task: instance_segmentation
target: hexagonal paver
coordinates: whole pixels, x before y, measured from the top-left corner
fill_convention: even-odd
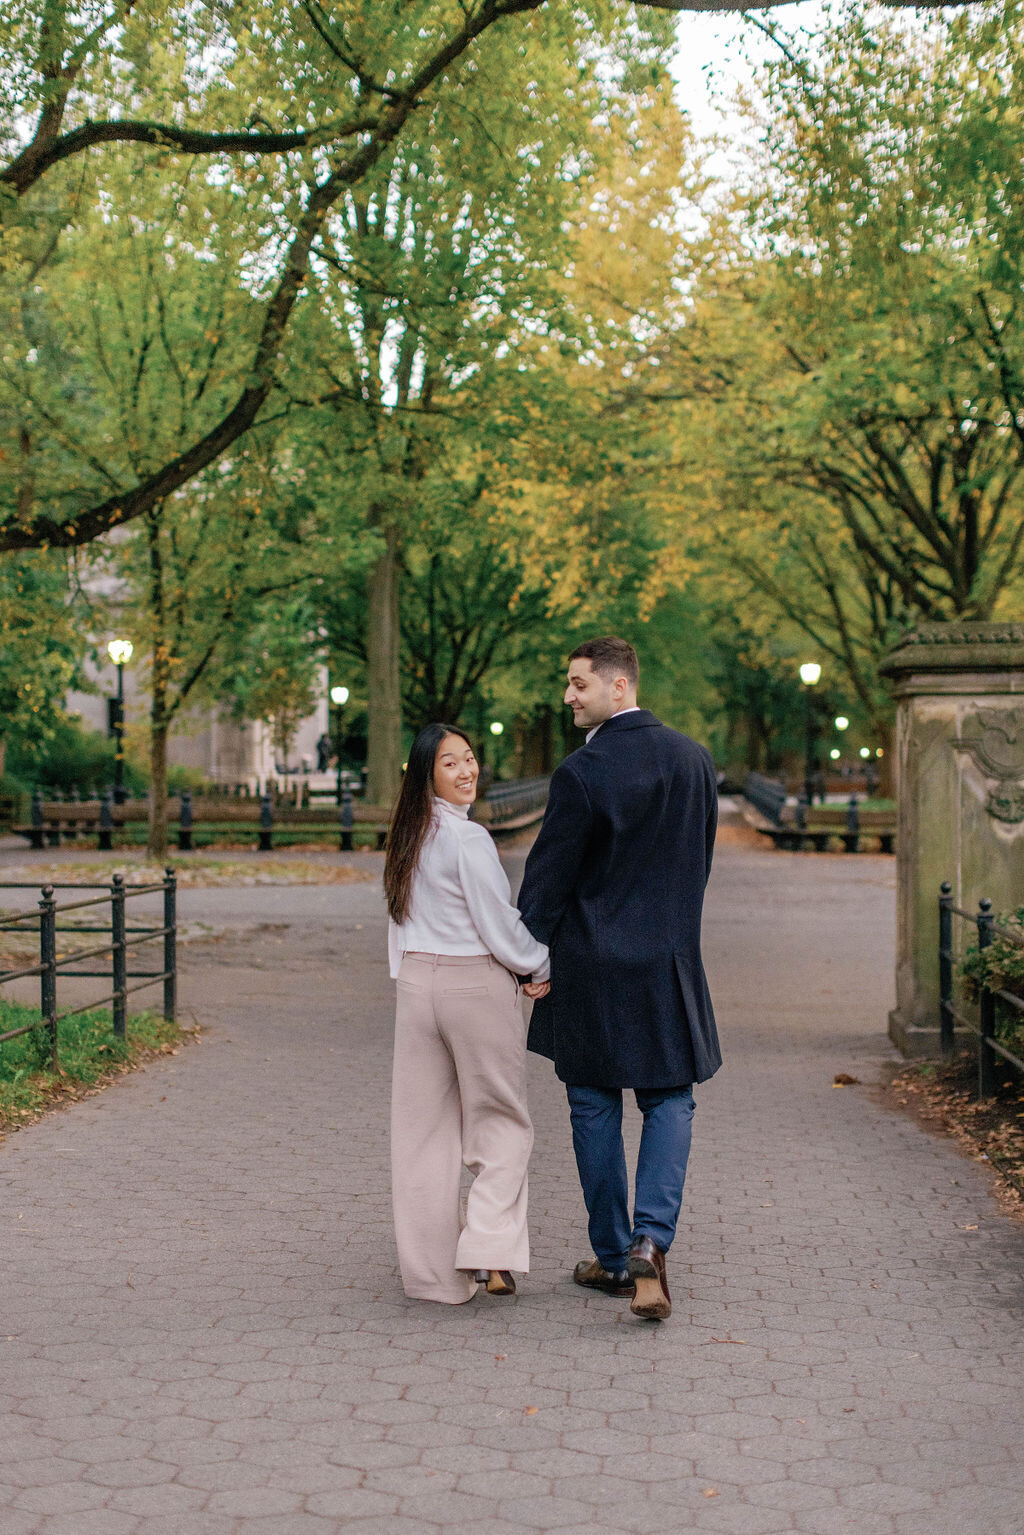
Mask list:
[[[181,912],[225,929],[183,949],[182,1003],[208,1026],[202,1047],[184,1050],[0,1144],[0,1250],[4,1255],[4,1327],[0,1337],[0,1532],[11,1535],[439,1535],[462,1529],[517,1535],[1020,1535],[1020,1230],[997,1213],[984,1170],[873,1101],[867,1090],[884,1061],[883,1022],[890,1000],[893,863],[878,856],[819,858],[754,850],[726,836],[709,890],[705,951],[727,1056],[721,1074],[700,1088],[689,1183],[670,1267],[676,1314],[663,1327],[635,1322],[624,1299],[580,1292],[570,1271],[589,1251],[563,1090],[542,1060],[528,1067],[537,1150],[531,1169],[532,1270],[512,1302],[483,1297],[461,1308],[411,1302],[401,1294],[391,1232],[387,1115],[393,994],[386,976],[378,854],[310,854],[374,873],[350,884],[181,891]],[[832,1089],[837,1069],[859,1076],[866,1088]],[[639,1121],[628,1103],[625,1136],[633,1158]],[[524,850],[505,849],[514,874]]]

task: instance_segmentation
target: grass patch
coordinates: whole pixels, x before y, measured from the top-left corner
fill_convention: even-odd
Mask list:
[[[59,1066],[55,1072],[50,1061],[48,1031],[37,1027],[30,1033],[0,1044],[0,1133],[29,1124],[50,1108],[86,1094],[158,1054],[173,1054],[191,1036],[152,1012],[129,1017],[124,1041],[114,1037],[112,1014],[101,1008],[58,1023]],[[39,1010],[0,999],[0,1034],[39,1021]]]
[[[248,859],[169,854],[166,863],[175,869],[179,889],[266,885],[349,884],[375,881],[380,877],[378,859],[341,864],[301,859],[278,859],[272,854]],[[6,866],[4,872],[9,880],[39,882],[40,886],[49,881],[110,881],[115,873],[120,873],[128,886],[161,883],[164,875],[164,865],[141,860],[127,860],[123,852],[64,862],[26,862]],[[61,902],[75,899],[73,891],[57,891]]]

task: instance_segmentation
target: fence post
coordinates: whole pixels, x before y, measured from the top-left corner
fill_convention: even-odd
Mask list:
[[[182,791],[180,801],[178,839],[178,848],[182,851],[193,851],[192,831],[193,823],[192,792],[187,788]]]
[[[113,1031],[116,1038],[123,1039],[126,1033],[126,1003],[125,892],[122,874],[114,874],[111,886],[112,930],[112,987]]]
[[[49,846],[56,847],[61,847],[61,828],[58,810],[58,816],[46,830],[46,841]],[[61,803],[63,799],[60,789],[55,787],[51,792],[51,802],[57,804]]]
[[[108,787],[103,793],[100,804],[98,838],[98,849],[102,851],[112,851],[113,816],[112,811],[113,799],[112,792]]]
[[[978,1092],[980,1098],[991,1097],[995,1090],[995,1053],[988,1042],[995,1034],[995,995],[984,984],[980,990],[979,1009],[979,1023],[980,1033],[978,1063]],[[992,901],[988,898],[981,898],[977,922],[979,951],[984,951],[993,941],[994,915],[992,911]]]
[[[172,867],[165,868],[164,886],[164,955],[163,1014],[166,1021],[174,1023],[176,1011],[176,875]]]
[[[953,895],[951,883],[947,881],[942,883],[939,901],[939,983],[940,1005],[940,1041],[942,1054],[947,1057],[952,1055],[954,1046],[953,987],[952,918]]]
[[[259,834],[258,851],[272,851],[273,845],[273,803],[269,789],[262,794],[260,801]]]
[[[47,885],[42,888],[42,898],[39,902],[40,918],[40,945],[41,991],[40,1001],[41,1023],[49,1031],[52,1068],[57,1071],[59,1064],[56,989],[56,903],[53,886]]]
[[[351,851],[353,847],[353,814],[352,795],[349,789],[345,788],[342,794],[340,817],[340,851]]]
[[[76,819],[72,819],[67,826],[65,835],[68,841],[77,841],[79,834],[79,826]],[[78,785],[74,784],[71,789],[68,798],[73,807],[80,805],[81,801],[81,795]]]
[[[43,804],[41,791],[37,786],[33,791],[31,799],[31,834],[30,845],[35,850],[42,850],[44,846],[44,825]]]

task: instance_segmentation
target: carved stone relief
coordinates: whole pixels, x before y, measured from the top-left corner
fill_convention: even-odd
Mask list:
[[[990,787],[986,801],[986,811],[995,819],[1012,825],[1024,821],[1024,706],[1007,709],[984,708],[979,706],[966,718],[963,735],[949,743],[955,752],[967,754],[986,779],[997,781]]]

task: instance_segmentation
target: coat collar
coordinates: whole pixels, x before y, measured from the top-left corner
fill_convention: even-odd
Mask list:
[[[612,716],[602,724],[589,744],[597,744],[603,738],[610,734],[619,734],[627,731],[661,725],[660,719],[650,710],[640,708]]]

